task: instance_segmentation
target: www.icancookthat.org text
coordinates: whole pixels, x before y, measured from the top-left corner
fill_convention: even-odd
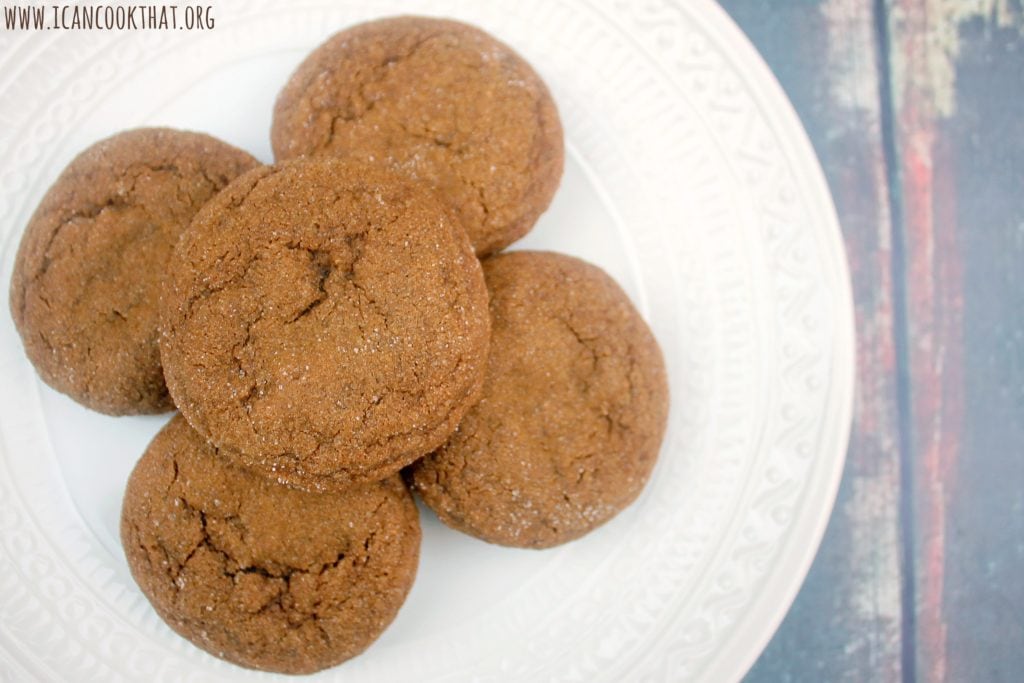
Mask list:
[[[191,5],[53,5],[2,5],[3,21],[6,30],[42,31],[47,30],[211,30],[215,28],[215,20],[212,6]]]

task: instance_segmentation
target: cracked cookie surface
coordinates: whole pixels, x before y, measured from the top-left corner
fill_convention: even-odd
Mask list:
[[[45,382],[86,406],[108,414],[158,413],[173,408],[163,379],[158,346],[159,296],[167,264],[177,239],[199,208],[237,175],[259,164],[251,155],[207,135],[168,129],[136,129],[99,141],[76,157],[48,190],[26,228],[17,257],[10,292],[10,308],[28,356]]]
[[[361,24],[335,34],[306,58],[281,92],[276,103],[271,138],[277,160],[304,155],[338,155],[386,165],[427,182],[455,208],[479,257],[499,250],[526,234],[549,204],[560,181],[564,158],[562,128],[553,99],[537,73],[511,48],[477,28],[453,21],[420,17],[395,17]]]
[[[490,297],[492,341],[482,397],[443,447],[411,466],[405,473],[413,488],[446,524],[490,542],[521,547],[548,547],[577,538],[610,519],[639,495],[656,461],[667,419],[668,391],[664,361],[654,336],[619,286],[599,268],[569,256],[544,252],[508,252],[482,262]]]
[[[480,392],[489,340],[487,296],[481,268],[462,229],[427,188],[385,170],[332,158],[297,160],[255,170],[237,179],[198,214],[178,244],[163,307],[162,357],[168,386],[177,406],[193,427],[244,465],[270,478],[306,489],[336,489],[389,475],[442,444]]]
[[[178,633],[212,654],[247,667],[287,673],[308,673],[332,666],[358,654],[371,644],[395,617],[415,578],[420,542],[418,511],[398,475],[339,493],[309,493],[276,484],[230,464],[177,414],[154,439],[129,478],[122,509],[121,538],[132,575],[159,615]]]

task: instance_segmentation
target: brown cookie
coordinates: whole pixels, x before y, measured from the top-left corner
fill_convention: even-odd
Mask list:
[[[168,386],[176,404],[194,428],[245,465],[269,477],[306,489],[335,489],[388,476],[443,443],[480,392],[489,340],[487,294],[480,266],[463,231],[427,188],[379,168],[325,158],[297,160],[255,170],[237,179],[198,214],[178,244],[164,304],[162,354]]]
[[[429,183],[454,206],[479,256],[496,252],[527,233],[550,202],[560,180],[563,166],[563,137],[557,109],[545,85],[533,69],[509,47],[475,27],[453,21],[421,17],[395,17],[361,24],[335,34],[306,58],[279,95],[274,112],[272,143],[277,160],[327,153],[385,164]]]
[[[307,493],[267,481],[229,463],[178,415],[155,437],[129,478],[122,509],[121,538],[132,575],[159,615],[177,632],[207,652],[243,666],[285,673],[310,673],[339,663],[364,651],[395,617],[412,584],[418,563],[420,532],[417,509],[398,475],[337,494]]]
[[[447,444],[411,467],[407,475],[414,488],[445,524],[491,542],[520,547],[549,547],[578,537],[610,519],[639,495],[656,461],[667,418],[668,392],[664,362],[655,338],[620,287],[599,268],[569,256],[540,252],[511,252],[484,261],[484,270],[490,295],[493,337],[482,399],[463,420]]]
[[[10,308],[27,354],[45,382],[88,407],[112,415],[161,412],[172,408],[161,370],[158,343],[158,300],[168,259],[179,236],[199,208],[238,174],[259,164],[251,155],[204,134],[165,129],[138,129],[117,134],[91,146],[72,161],[43,198],[25,230],[17,256],[10,291]]]

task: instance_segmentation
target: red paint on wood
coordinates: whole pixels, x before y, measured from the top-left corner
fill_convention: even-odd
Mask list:
[[[947,681],[947,636],[945,594],[947,504],[953,486],[963,421],[962,262],[957,246],[956,188],[949,142],[941,126],[930,79],[930,38],[937,27],[930,26],[923,3],[904,0],[899,3],[906,23],[895,35],[894,48],[904,55],[903,92],[898,94],[897,133],[901,167],[907,259],[908,344],[911,381],[911,434],[915,501],[918,673],[924,681]]]
[[[943,614],[945,531],[944,478],[941,471],[941,457],[933,426],[928,424],[928,416],[938,417],[942,394],[941,378],[931,362],[936,343],[933,332],[934,268],[935,239],[933,213],[932,151],[934,140],[933,128],[919,120],[912,102],[906,108],[901,123],[907,133],[902,158],[904,202],[907,233],[908,269],[908,313],[911,319],[909,346],[913,393],[913,439],[919,513],[916,528],[919,536],[917,577],[918,585],[917,621],[919,645],[927,656],[922,672],[928,680],[943,680],[945,675],[945,655],[946,629]]]

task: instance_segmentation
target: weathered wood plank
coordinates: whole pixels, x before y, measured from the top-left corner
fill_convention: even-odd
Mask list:
[[[747,677],[747,681],[895,681],[901,679],[901,590],[899,500],[900,480],[896,366],[893,331],[891,224],[881,127],[879,54],[872,3],[847,0],[819,0],[776,4],[759,0],[722,0],[722,4],[749,36],[774,71],[800,115],[826,172],[844,231],[854,288],[858,341],[857,396],[847,467],[831,523],[804,587],[775,637]]]
[[[960,2],[933,0],[890,0],[888,18],[897,161],[901,174],[896,194],[903,218],[902,241],[905,246],[907,319],[906,352],[910,380],[909,405],[914,535],[912,541],[916,599],[915,630],[917,678],[924,681],[1018,681],[1024,668],[1024,583],[1024,397],[1024,23],[1020,3],[1007,0]]]

